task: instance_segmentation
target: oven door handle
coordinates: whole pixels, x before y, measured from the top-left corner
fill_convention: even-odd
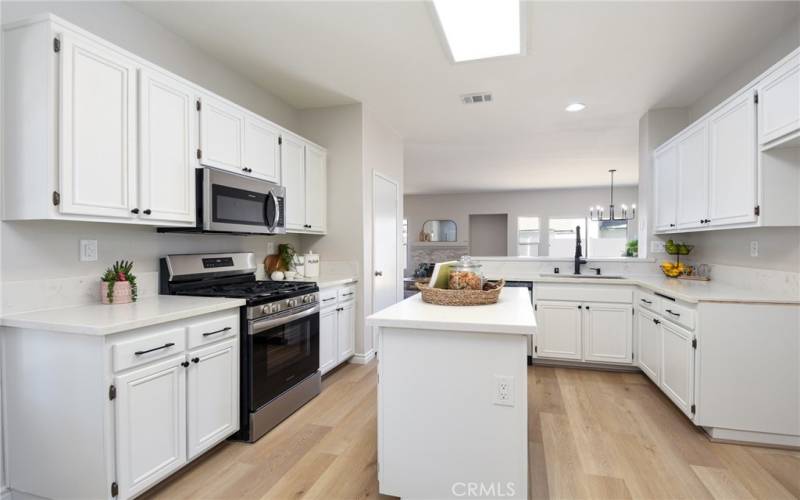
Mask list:
[[[311,315],[318,313],[320,309],[318,304],[315,305],[294,313],[284,316],[254,321],[250,326],[249,331],[249,335],[254,335],[275,327],[280,326]]]

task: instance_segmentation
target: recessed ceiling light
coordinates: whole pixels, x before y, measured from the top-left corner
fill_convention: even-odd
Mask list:
[[[454,61],[458,62],[503,56],[521,54],[520,0],[432,0]]]
[[[574,102],[576,103],[570,103],[570,104],[566,106],[565,110],[568,112],[578,112],[583,110],[587,107],[586,106],[585,104],[578,102]]]

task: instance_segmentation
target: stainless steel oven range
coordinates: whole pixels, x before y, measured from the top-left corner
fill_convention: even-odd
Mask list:
[[[255,279],[256,261],[253,253],[226,253],[222,254],[172,255],[161,259],[160,292],[164,294],[242,298],[248,303],[241,309],[241,344],[240,414],[241,426],[237,439],[254,442],[303,405],[321,392],[321,379],[319,368],[319,295],[316,283],[302,282],[261,281]]]

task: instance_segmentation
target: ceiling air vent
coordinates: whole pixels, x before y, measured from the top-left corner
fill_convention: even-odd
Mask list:
[[[493,97],[491,93],[485,92],[479,92],[481,93],[466,94],[461,96],[461,100],[463,104],[468,104],[489,103],[493,101]]]

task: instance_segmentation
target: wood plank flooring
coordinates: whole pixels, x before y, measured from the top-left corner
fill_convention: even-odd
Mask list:
[[[536,499],[628,499],[800,499],[800,452],[714,443],[692,425],[644,375],[562,368],[528,367],[529,421],[530,497]],[[376,459],[376,362],[366,365],[346,365],[324,378],[322,394],[253,445],[225,442],[147,494],[148,499],[360,499],[391,498],[378,494]]]

